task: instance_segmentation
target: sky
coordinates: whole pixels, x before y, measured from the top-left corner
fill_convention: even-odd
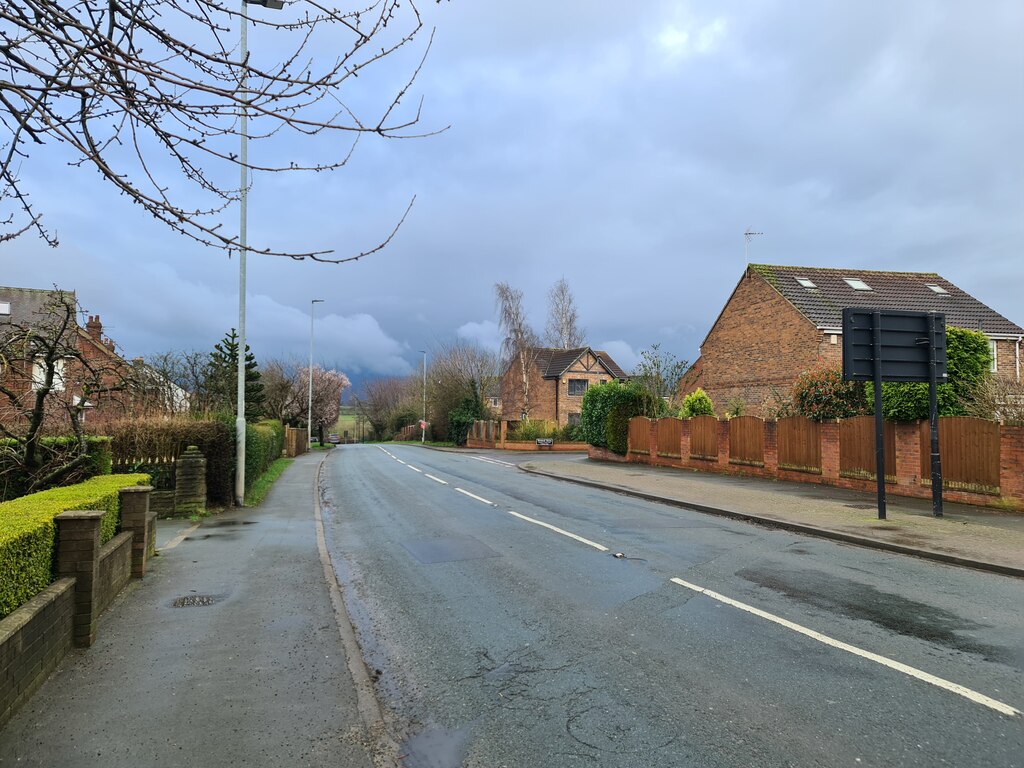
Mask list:
[[[1018,0],[957,3],[941,0],[666,2],[422,0],[421,11],[434,42],[405,107],[423,97],[422,129],[447,131],[422,139],[363,138],[346,167],[333,174],[256,174],[249,199],[249,242],[301,250],[334,248],[339,256],[357,253],[385,238],[414,194],[417,202],[388,248],[357,262],[337,266],[250,255],[247,272],[247,337],[258,359],[303,360],[309,352],[310,301],[316,298],[315,358],[355,378],[413,373],[424,350],[462,339],[495,348],[500,341],[492,286],[502,280],[522,290],[532,325],[544,331],[547,290],[563,276],[572,288],[589,345],[607,350],[628,371],[651,344],[690,362],[748,263],[938,272],[1018,324],[1024,324],[1024,7]],[[238,320],[238,263],[160,226],[86,170],[70,167],[59,147],[45,146],[26,160],[21,174],[61,244],[54,249],[28,235],[0,245],[0,285],[71,288],[129,358],[174,350],[209,350]],[[409,75],[428,39],[423,34],[408,52],[384,60],[343,95],[348,105],[371,114]],[[265,152],[302,159],[309,147],[297,139],[250,142],[250,160]],[[266,30],[249,36],[253,54],[275,50]],[[223,225],[237,228],[237,210],[228,210]]]

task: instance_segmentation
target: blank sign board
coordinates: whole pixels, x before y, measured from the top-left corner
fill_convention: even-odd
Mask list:
[[[881,380],[891,382],[929,382],[929,373],[931,340],[935,339],[935,377],[940,384],[947,378],[947,366],[945,316],[941,313],[844,308],[843,313],[842,349],[843,353],[843,379],[850,381],[873,381],[876,355],[875,322],[880,326],[878,356],[881,368]]]

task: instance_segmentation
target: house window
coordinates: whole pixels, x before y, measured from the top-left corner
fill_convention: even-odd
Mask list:
[[[580,413],[576,412],[570,412],[568,415],[568,424],[574,426],[578,425],[580,422]]]
[[[45,384],[46,372],[45,361],[40,355],[34,360],[32,372],[32,391],[40,389]],[[51,391],[64,391],[64,379],[65,359],[59,358],[54,361],[54,373]]]
[[[812,289],[818,287],[808,278],[795,278],[800,285],[805,288]]]
[[[989,339],[989,346],[991,359],[990,366],[990,372],[997,373],[997,342],[993,339]]]
[[[491,407],[497,408],[500,404],[499,399],[498,397],[491,397],[490,399],[490,403]]]
[[[948,292],[942,287],[938,285],[934,284],[926,284],[926,287],[932,291],[937,294],[948,294]]]
[[[9,302],[0,302],[0,315],[4,315],[6,316],[11,314],[11,306]]]
[[[873,289],[863,281],[858,279],[844,278],[844,282],[846,282],[849,286],[855,290],[862,291],[870,291]]]
[[[568,379],[568,392],[569,396],[581,396],[585,394],[588,386],[588,381],[579,379]]]

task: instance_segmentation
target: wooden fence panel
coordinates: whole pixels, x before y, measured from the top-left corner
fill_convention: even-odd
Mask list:
[[[718,461],[718,419],[713,416],[698,416],[690,418],[690,457]]]
[[[858,416],[842,420],[839,427],[840,437],[840,476],[870,479],[875,479],[875,416]],[[885,457],[885,474],[887,482],[896,482],[896,427],[894,422],[884,422],[883,434]]]
[[[762,419],[752,416],[736,416],[729,421],[729,436],[730,462],[764,466],[764,423]]]
[[[782,469],[816,472],[821,472],[821,447],[819,423],[800,416],[779,419],[777,424],[778,446],[778,465]]]
[[[989,493],[998,493],[1000,482],[1000,434],[998,422],[970,417],[939,417],[939,442],[944,487]],[[928,421],[922,421],[920,435],[921,476],[923,484],[930,484],[930,434]]]
[[[640,454],[649,454],[650,450],[650,421],[647,417],[638,416],[631,419],[629,423],[629,432],[628,443],[630,452]]]
[[[669,417],[658,419],[656,427],[657,431],[657,455],[672,458],[681,458],[680,452],[682,428],[682,421],[676,418]]]

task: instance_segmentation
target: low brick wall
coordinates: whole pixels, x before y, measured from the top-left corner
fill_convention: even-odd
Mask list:
[[[584,452],[588,450],[588,446],[584,443],[554,443],[550,446],[539,447],[535,441],[521,442],[507,441],[494,447],[500,450],[523,451],[539,451],[544,452],[548,451],[565,452]]]
[[[103,613],[120,591],[131,578],[132,533],[121,533],[101,548],[99,556],[99,562],[97,580],[97,590],[98,612]]]
[[[57,581],[0,621],[0,728],[4,725],[14,713],[43,683],[72,646],[72,622],[74,607],[75,579],[65,578]]]

